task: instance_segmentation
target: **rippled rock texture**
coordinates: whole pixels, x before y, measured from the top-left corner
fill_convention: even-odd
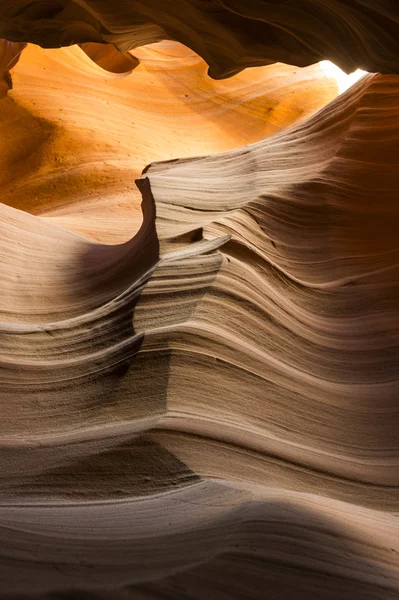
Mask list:
[[[9,78],[12,88],[0,103],[0,148],[3,160],[0,176],[0,189],[3,203],[48,218],[53,222],[102,242],[111,243],[126,242],[139,228],[142,220],[140,206],[141,196],[133,181],[151,161],[224,151],[259,140],[304,120],[338,95],[336,80],[326,76],[319,65],[301,69],[284,65],[274,65],[245,71],[232,79],[216,82],[206,76],[206,64],[191,51],[176,43],[166,42],[136,50],[142,64],[138,66],[111,47],[96,44],[82,47],[97,62],[92,61],[78,46],[47,51],[30,44],[23,52]],[[106,65],[112,72],[104,70],[104,49],[113,49],[119,59]]]
[[[335,11],[345,23],[350,59],[345,65],[396,68],[386,38],[394,45],[395,4],[373,2],[249,2],[176,2],[167,9],[154,3],[109,4],[105,2],[0,3],[2,34],[9,37],[0,48],[1,95],[0,316],[1,386],[0,417],[0,598],[10,599],[130,600],[399,599],[399,414],[398,410],[399,304],[399,77],[369,73],[339,97],[336,83],[316,64],[302,69],[278,63],[244,71],[223,82],[207,77],[211,48],[221,74],[227,74],[223,53],[229,45],[211,29],[219,22],[231,46],[241,47],[242,66],[273,61],[256,36],[281,15],[299,28],[295,61],[288,58],[283,40],[265,36],[279,60],[301,64],[328,57],[325,47],[300,53],[307,32],[305,15],[317,19]],[[346,46],[335,42],[338,21],[332,21],[327,30],[311,29],[337,56]],[[169,40],[128,53],[129,47],[151,41],[157,36],[180,39],[203,56]],[[44,49],[24,42],[40,38],[44,46],[79,43],[67,48]],[[201,30],[200,47],[184,37]],[[358,48],[350,36],[363,32],[367,33]],[[112,32],[117,46],[98,44]],[[383,17],[393,28],[378,37]],[[234,36],[238,32],[253,44],[241,44]],[[366,53],[370,62],[364,66],[357,51]],[[250,20],[254,30],[240,26]]]
[[[217,78],[229,76],[245,68],[279,62],[304,66],[328,58],[348,72],[360,67],[368,71],[390,72],[399,73],[399,4],[394,0],[144,0],[121,0],[113,2],[106,0],[0,0],[0,37],[13,41],[31,42],[49,47],[65,46],[76,43],[110,42],[123,51],[167,39],[172,39],[185,44],[203,57],[210,67],[210,76]]]

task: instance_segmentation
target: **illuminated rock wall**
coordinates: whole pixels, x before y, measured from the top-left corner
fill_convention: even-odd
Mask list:
[[[185,42],[203,56],[217,76],[251,65],[283,60],[300,65],[331,57],[344,67],[395,71],[395,6],[389,3],[356,2],[250,2],[175,2],[168,11],[155,3],[58,2],[0,3],[1,46],[0,295],[0,599],[199,600],[327,599],[396,600],[399,596],[399,419],[398,406],[399,206],[399,76],[367,74],[340,96],[336,80],[318,63],[303,69],[279,63],[247,70],[223,81],[209,79],[206,62],[190,49],[170,40],[129,52],[128,48],[166,37]],[[287,26],[262,46],[256,36],[282,20],[298,28],[297,47],[286,45]],[[339,16],[322,29],[315,24],[335,11]],[[305,44],[313,17],[312,34],[326,45]],[[80,42],[68,48],[43,49],[25,41],[50,46]],[[99,42],[111,38],[123,52]],[[356,47],[354,32],[365,39]]]

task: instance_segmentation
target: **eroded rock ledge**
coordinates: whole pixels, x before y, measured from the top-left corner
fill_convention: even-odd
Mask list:
[[[211,78],[227,77],[247,67],[280,62],[305,66],[327,58],[348,72],[361,68],[369,72],[399,73],[399,4],[392,0],[245,0],[133,0],[111,3],[107,0],[0,0],[0,37],[17,42],[31,42],[47,47],[56,47],[85,42],[110,42],[123,51],[166,39],[172,39],[183,43],[202,56],[209,65]]]
[[[3,357],[0,458],[2,475],[0,516],[3,584],[16,594],[56,594],[60,589],[85,599],[84,589],[100,598],[259,599],[267,588],[273,598],[352,598],[397,600],[399,587],[397,355],[399,342],[397,312],[399,288],[397,234],[399,224],[397,150],[399,135],[399,86],[397,76],[369,75],[304,123],[256,144],[217,155],[151,164],[137,181],[143,196],[144,225],[128,243],[111,247],[93,243],[44,220],[8,206],[2,206],[1,270],[5,283],[1,335]]]

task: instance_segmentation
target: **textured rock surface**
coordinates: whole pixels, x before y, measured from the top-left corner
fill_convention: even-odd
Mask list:
[[[137,182],[143,197],[143,223],[139,233],[123,245],[101,245],[68,232],[51,222],[9,206],[2,206],[2,360],[0,528],[2,532],[1,580],[10,597],[157,599],[260,598],[319,598],[397,599],[399,594],[397,393],[398,319],[398,258],[397,161],[399,89],[398,77],[370,75],[305,122],[256,144],[208,157],[153,163]]]
[[[233,74],[244,67],[281,61],[304,66],[326,57],[345,67],[398,72],[398,3],[391,1],[330,1],[194,0],[158,1],[54,0],[0,2],[0,116],[0,596],[1,600],[287,600],[397,600],[399,596],[399,368],[399,207],[399,76],[371,73],[337,98],[338,86],[318,65],[302,68],[276,64],[246,70],[222,82],[207,78],[207,63],[214,78]],[[46,50],[25,42],[49,46],[73,46]],[[142,49],[140,45],[172,38]]]
[[[12,87],[12,80],[10,70],[18,61],[20,53],[26,45],[25,43],[17,43],[9,42],[6,40],[0,40],[0,98],[4,97]]]
[[[0,0],[0,37],[14,41],[29,41],[49,48],[85,42],[111,42],[123,51],[165,39],[173,39],[183,43],[201,55],[210,66],[210,76],[217,78],[228,76],[246,67],[263,65],[278,62],[305,66],[324,59],[331,60],[349,73],[359,67],[367,71],[392,72],[399,73],[399,4],[394,0],[247,0],[124,0],[110,3],[106,0]]]
[[[263,138],[304,120],[336,96],[337,84],[333,78],[325,76],[319,65],[303,69],[280,65],[248,70],[226,81],[214,82],[206,76],[206,64],[191,51],[172,41],[136,50],[142,63],[129,75],[135,64],[122,55],[108,57],[107,67],[115,71],[127,69],[126,75],[107,72],[89,59],[78,46],[48,51],[31,45],[23,51],[19,62],[12,70],[14,87],[0,103],[0,147],[3,159],[0,175],[1,198],[3,203],[49,218],[62,226],[105,243],[125,242],[138,230],[141,223],[140,195],[134,183],[145,165],[152,161],[228,150]],[[103,66],[104,54],[98,55],[98,44],[84,49]]]

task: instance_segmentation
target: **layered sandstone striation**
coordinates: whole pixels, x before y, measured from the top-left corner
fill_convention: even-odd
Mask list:
[[[348,48],[346,68],[364,66],[395,71],[395,8],[392,2],[346,2],[208,2],[144,3],[60,2],[0,2],[0,33],[10,40],[1,46],[2,90],[0,120],[2,150],[0,224],[0,387],[0,598],[11,599],[197,600],[326,599],[398,600],[399,594],[399,416],[398,412],[399,288],[398,204],[399,76],[368,73],[342,95],[319,65],[301,68],[277,64],[246,70],[222,82],[208,78],[206,61],[217,76],[276,59],[301,64],[346,52],[336,15],[343,21]],[[295,61],[289,58],[284,36],[294,35],[287,24],[298,27]],[[179,39],[202,55],[170,41],[128,51],[157,37]],[[311,44],[305,17],[315,19],[311,31],[324,45]],[[45,46],[80,43],[67,48],[45,49],[24,42],[39,41]],[[197,46],[189,39],[197,27],[202,34]],[[258,26],[274,54],[258,41]],[[270,36],[278,21],[282,38]]]
[[[153,161],[224,151],[262,139],[304,120],[334,98],[338,92],[335,79],[325,74],[319,64],[303,69],[279,64],[248,70],[228,80],[216,82],[206,76],[206,64],[191,51],[176,43],[165,42],[137,50],[140,63],[129,61],[111,46],[96,45],[59,49],[47,50],[31,45],[24,50],[12,72],[13,87],[0,102],[0,147],[3,159],[0,175],[0,190],[3,203],[50,219],[54,223],[104,243],[126,242],[141,225],[140,194],[134,183],[145,165]]]
[[[0,37],[17,42],[30,42],[47,47],[57,47],[80,43],[112,43],[122,52],[166,39],[179,41],[197,52],[210,65],[210,75],[215,78],[230,76],[245,68],[279,62],[303,67],[324,59],[331,60],[347,72],[360,68],[385,73],[399,73],[399,5],[393,0],[245,0],[124,0],[112,3],[105,0],[0,0]]]

